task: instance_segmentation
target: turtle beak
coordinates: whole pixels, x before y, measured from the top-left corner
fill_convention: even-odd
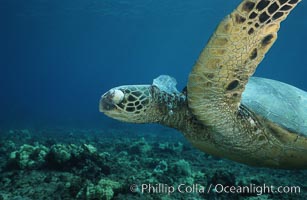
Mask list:
[[[99,103],[99,110],[100,112],[104,112],[109,111],[114,109],[115,107],[113,100],[113,96],[111,92],[109,91],[107,92],[101,96]]]

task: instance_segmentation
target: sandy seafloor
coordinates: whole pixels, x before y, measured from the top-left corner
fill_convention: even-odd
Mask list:
[[[307,199],[307,170],[279,170],[251,167],[226,160],[210,156],[193,148],[178,132],[171,129],[160,127],[152,129],[146,127],[133,129],[129,126],[103,130],[64,129],[66,128],[32,130],[28,129],[6,130],[1,130],[0,157],[0,199],[11,200],[35,200],[86,199],[90,200],[103,199],[188,199],[289,199]],[[261,189],[264,185],[277,187],[282,186],[286,191],[292,186],[300,187],[300,192],[268,193],[261,194]],[[220,192],[222,187],[233,186],[237,189],[243,186],[249,187],[255,192],[235,193]],[[146,190],[145,185],[155,187],[150,191]],[[160,134],[152,134],[157,130]],[[185,184],[180,187],[180,192],[178,188],[180,184]],[[142,193],[142,183],[144,188]]]

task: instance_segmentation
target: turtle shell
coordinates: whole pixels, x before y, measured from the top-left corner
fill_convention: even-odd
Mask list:
[[[247,107],[253,112],[273,122],[290,131],[307,136],[307,92],[306,92],[295,87],[275,80],[268,79],[255,77],[251,77],[242,95],[242,99],[241,103]]]

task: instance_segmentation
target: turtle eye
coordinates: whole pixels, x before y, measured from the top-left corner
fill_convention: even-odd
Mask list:
[[[99,106],[99,110],[102,112],[106,111],[107,110],[113,110],[117,108],[116,105],[120,104],[124,100],[124,96],[125,96],[124,92],[118,89],[111,89],[101,97]]]
[[[118,104],[122,102],[124,98],[125,95],[124,94],[121,90],[117,89],[114,89],[110,90],[110,97],[111,99],[114,104]]]

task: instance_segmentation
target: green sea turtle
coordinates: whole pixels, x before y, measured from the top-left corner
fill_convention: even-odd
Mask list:
[[[176,88],[176,79],[163,75],[155,79],[152,85],[131,85],[116,87],[102,95],[99,106],[100,111],[112,118],[126,122],[139,123],[159,123],[179,130],[194,146],[207,153],[250,165],[276,168],[297,169],[307,168],[307,92],[278,81],[261,78],[251,77],[257,66],[261,61],[276,39],[280,24],[301,0],[244,0],[237,8],[221,22],[200,55],[189,76],[187,87],[180,93]]]

